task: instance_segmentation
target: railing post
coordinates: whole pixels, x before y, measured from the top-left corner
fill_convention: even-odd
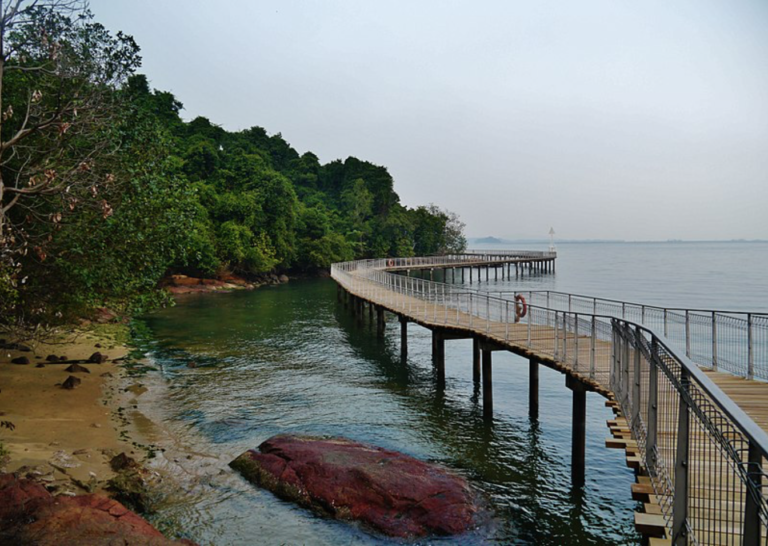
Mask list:
[[[505,340],[508,344],[509,340],[509,301],[507,301],[505,305],[506,307],[505,318],[504,323],[505,321]]]
[[[747,467],[747,485],[745,499],[744,516],[743,539],[742,546],[757,546],[760,544],[761,534],[759,510],[759,501],[762,489],[762,455],[754,442],[750,442],[749,445]]]
[[[664,334],[665,338],[668,337],[668,311],[665,307],[663,314],[663,318]]]
[[[657,442],[657,424],[658,402],[658,367],[656,363],[658,356],[658,339],[653,335],[651,346],[651,353],[649,361],[649,381],[648,404],[647,430],[646,437],[646,462],[648,466],[655,465],[655,450]]]
[[[747,317],[747,327],[748,361],[748,368],[747,379],[754,379],[754,359],[753,336],[753,327],[752,314],[748,312]]]
[[[529,308],[527,314],[527,345],[530,349],[531,343],[531,337],[532,317],[533,309]]]
[[[558,359],[559,341],[558,339],[559,335],[558,329],[559,325],[559,313],[555,310],[554,331],[554,358]]]
[[[490,300],[489,296],[485,293],[486,305],[486,332],[487,334],[490,330]]]
[[[447,324],[447,321],[448,307],[446,303],[445,288],[445,287],[444,283],[441,287],[442,291],[443,302],[444,312],[444,324]]]
[[[689,451],[689,409],[687,394],[690,384],[689,372],[681,366],[680,373],[681,390],[679,397],[678,423],[676,440],[677,446],[675,464],[673,510],[672,541],[677,546],[688,546],[686,525],[688,504],[688,479],[689,467],[688,463]]]
[[[685,310],[685,336],[686,356],[690,358],[691,351],[690,328],[690,314],[689,310]]]
[[[714,310],[712,313],[712,369],[717,372],[718,366],[718,355],[717,332],[717,322],[716,320],[717,314]]]
[[[568,328],[568,324],[567,322],[568,318],[565,312],[563,312],[563,340],[562,361],[567,364],[567,350]]]
[[[619,352],[618,351],[618,342],[619,338],[618,333],[618,326],[614,318],[611,320],[612,330],[611,357],[610,377],[609,380],[611,387],[615,392],[620,387],[617,383],[618,365]]]
[[[641,338],[642,334],[638,325],[635,329],[634,358],[634,370],[632,398],[632,427],[636,429],[641,407],[641,351],[640,353]]]
[[[579,331],[578,312],[574,316],[574,368],[578,371],[579,359]]]
[[[590,378],[594,379],[595,374],[595,370],[596,360],[595,361],[596,353],[596,318],[593,314],[591,321],[590,360]]]

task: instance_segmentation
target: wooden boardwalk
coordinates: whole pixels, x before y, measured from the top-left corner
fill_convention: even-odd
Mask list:
[[[482,353],[482,368],[474,361],[477,380],[482,370],[484,412],[492,413],[491,351],[507,350],[559,371],[567,376],[566,384],[574,391],[574,412],[588,389],[602,394],[616,413],[616,420],[609,423],[613,437],[605,442],[610,447],[621,447],[627,450],[627,465],[638,470],[639,481],[632,495],[645,503],[645,512],[636,514],[636,526],[643,533],[668,543],[675,517],[675,488],[685,487],[687,493],[685,525],[693,536],[678,536],[674,544],[694,543],[723,545],[742,544],[747,493],[729,447],[730,440],[737,451],[745,445],[730,423],[723,423],[723,431],[717,432],[729,441],[717,443],[705,420],[703,425],[694,419],[688,420],[685,482],[681,482],[675,465],[679,457],[680,399],[666,383],[657,388],[653,366],[640,366],[642,349],[627,346],[625,352],[618,355],[610,323],[603,317],[598,319],[539,308],[529,308],[526,317],[520,317],[514,300],[483,299],[451,286],[401,278],[371,278],[363,269],[333,276],[352,298],[353,306],[362,306],[364,301],[377,309],[381,332],[384,324],[384,311],[397,314],[402,325],[403,344],[407,345],[406,324],[411,321],[433,331],[435,364],[444,375],[444,340],[472,337]],[[762,428],[768,432],[768,383],[743,379],[723,372],[706,371],[706,376]],[[574,472],[578,471],[579,450],[583,458],[583,438],[577,438],[578,424],[574,416]],[[652,404],[655,428],[652,438],[641,415],[648,415]],[[714,407],[710,396],[695,390],[701,404]],[[766,525],[758,524],[758,543],[766,543]],[[627,388],[617,395],[613,387],[622,383]],[[648,393],[657,389],[653,404],[647,400]],[[649,455],[657,462],[653,469],[647,468]],[[406,269],[387,262],[388,270]],[[631,407],[634,415],[625,415],[625,409]],[[482,265],[474,261],[463,266]],[[710,413],[720,418],[714,410],[706,409]],[[674,358],[667,363],[674,368]]]

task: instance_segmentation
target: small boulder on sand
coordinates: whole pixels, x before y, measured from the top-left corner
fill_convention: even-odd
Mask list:
[[[70,390],[74,389],[77,386],[81,384],[81,379],[78,378],[70,375],[62,384],[62,388]]]
[[[76,363],[74,363],[65,369],[65,371],[72,373],[90,373],[90,370],[85,367],[80,365]]]
[[[89,357],[88,362],[92,363],[96,363],[99,364],[105,362],[108,358],[107,356],[99,352],[95,352]]]

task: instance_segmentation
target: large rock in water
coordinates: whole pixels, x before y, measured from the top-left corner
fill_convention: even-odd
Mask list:
[[[339,438],[332,439],[284,435],[277,435],[259,445],[260,452],[250,449],[229,464],[249,480],[283,497],[338,519],[359,521],[387,535],[399,537],[417,537],[430,534],[451,535],[464,532],[471,526],[476,510],[467,481],[437,466],[423,462],[400,453]]]
[[[0,544],[34,544],[40,546],[56,546],[68,544],[87,545],[150,545],[154,546],[195,545],[190,540],[173,541],[166,538],[149,523],[114,500],[95,494],[72,497],[54,497],[41,485],[28,479],[19,479],[11,474],[0,474]]]

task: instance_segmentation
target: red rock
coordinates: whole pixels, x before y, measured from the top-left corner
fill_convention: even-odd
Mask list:
[[[224,283],[244,286],[250,284],[246,280],[242,278],[232,274],[227,274],[219,276],[219,280],[224,282]]]
[[[477,509],[467,482],[447,470],[400,453],[339,438],[330,439],[283,435],[278,435],[259,445],[259,452],[250,449],[229,464],[249,480],[283,497],[337,519],[357,520],[387,535],[399,537],[418,537],[430,534],[452,535],[464,532],[472,525]]]
[[[49,546],[66,544],[145,545],[159,546],[184,544],[193,545],[189,540],[173,541],[166,538],[150,524],[115,500],[99,495],[85,495],[73,497],[53,497],[40,485],[30,480],[17,478],[10,474],[0,475],[0,544],[35,544],[41,546]]]
[[[189,277],[185,275],[173,275],[171,278],[171,283],[175,286],[190,286],[197,285],[201,284],[201,280],[193,277]]]

